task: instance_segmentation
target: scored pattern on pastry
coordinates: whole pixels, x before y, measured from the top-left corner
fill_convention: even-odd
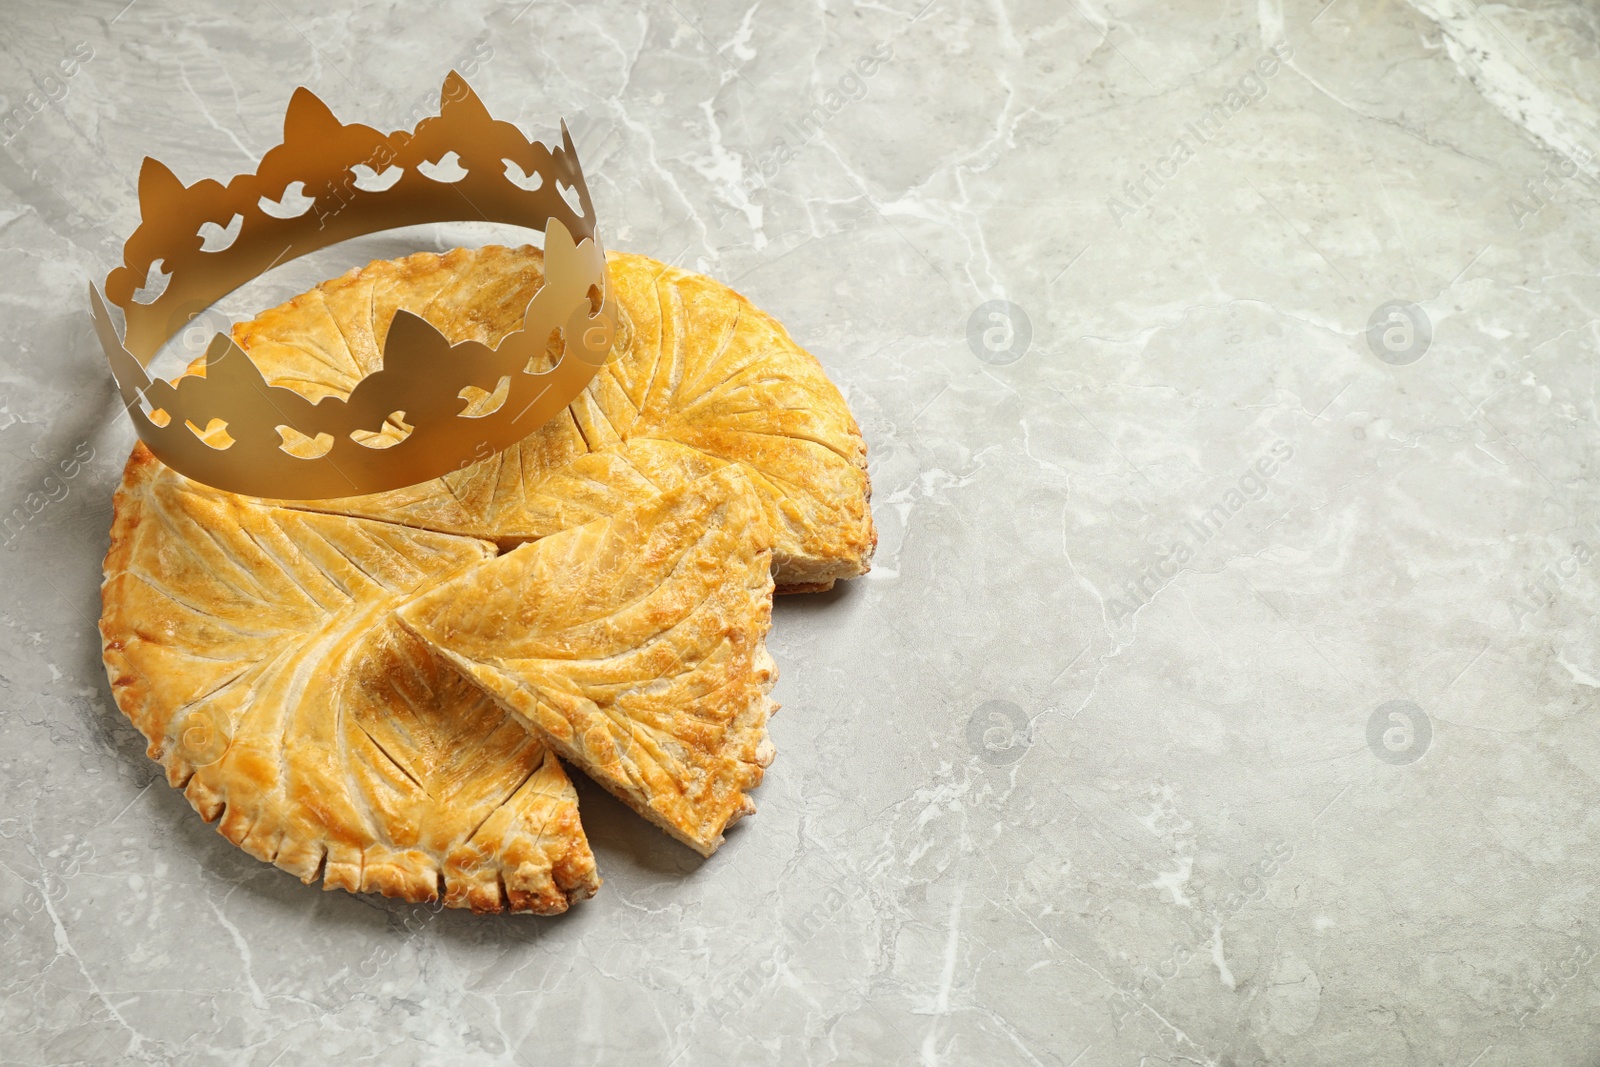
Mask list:
[[[730,823],[755,810],[749,795],[774,754],[765,732],[775,668],[764,647],[774,591],[817,590],[866,571],[874,544],[862,438],[839,392],[777,323],[721,284],[640,256],[613,254],[608,261],[619,314],[612,360],[564,413],[522,441],[444,478],[388,493],[334,501],[277,503],[219,493],[182,478],[136,446],[119,490],[103,595],[103,651],[115,698],[195,808],[245,851],[325,886],[490,910],[560,912],[600,884],[559,753],[682,842],[709,856]],[[421,313],[449,339],[494,342],[515,327],[544,266],[539,250],[492,247],[370,263],[233,329],[266,378],[315,399],[346,393],[377,367],[395,308]],[[488,411],[497,398],[479,389],[461,402]],[[543,366],[561,356],[559,331],[548,340]]]
[[[594,892],[600,881],[578,819],[575,791],[558,761],[536,736],[394,621],[393,609],[441,580],[493,557],[495,546],[475,539],[350,518],[271,507],[199,486],[166,469],[142,445],[136,447],[117,493],[101,621],[105,662],[117,704],[149,740],[149,752],[199,813],[242,849],[311,882],[321,875],[326,888],[381,892],[417,903],[442,898],[451,907],[555,913]]]
[[[774,753],[765,733],[776,670],[764,644],[771,616],[770,534],[747,475],[738,467],[726,466],[620,514],[535,541],[459,575],[399,609],[399,620],[505,705],[523,716],[556,750],[647,818],[705,856],[717,849],[726,825],[756,809],[745,792],[758,784]]]
[[[607,257],[620,315],[612,359],[567,411],[518,444],[441,479],[370,496],[287,505],[398,522],[422,528],[487,538],[506,548],[642,504],[649,496],[732,462],[744,466],[771,527],[778,592],[826,589],[836,580],[866,573],[876,538],[870,516],[864,442],[845,402],[813,356],[796,344],[779,323],[720,282],[637,255],[611,252]],[[269,379],[314,397],[345,392],[375,365],[395,306],[421,313],[451,341],[470,339],[492,343],[519,324],[518,314],[542,276],[542,255],[536,248],[491,247],[371,263],[234,329],[234,336]]]

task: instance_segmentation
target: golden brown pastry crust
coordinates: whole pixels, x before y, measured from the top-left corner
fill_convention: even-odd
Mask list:
[[[732,821],[755,810],[748,795],[773,755],[764,733],[775,669],[764,647],[773,590],[814,591],[866,571],[874,544],[862,437],[836,389],[779,325],[725,286],[640,256],[610,256],[620,315],[613,359],[565,413],[520,443],[441,480],[365,498],[275,505],[212,491],[181,478],[136,446],[119,491],[103,590],[103,653],[116,700],[194,807],[236,845],[311,882],[481,910],[561,911],[599,885],[572,789],[552,746],[682,842],[709,856]],[[368,264],[235,328],[235,336],[270,380],[315,397],[346,393],[377,366],[395,308],[421,313],[452,340],[496,341],[517,325],[543,270],[538,250],[493,247]]]
[[[392,620],[393,608],[455,572],[493,557],[495,547],[478,540],[356,519],[269,507],[187,482],[136,446],[118,490],[103,589],[102,650],[115,701],[149,741],[149,751],[202,816],[251,855],[324,886],[473,908],[556,914],[600,884],[578,819],[575,793],[558,762],[538,739]]]
[[[835,580],[866,573],[877,538],[871,520],[864,442],[846,404],[813,356],[794,343],[782,326],[725,285],[643,256],[611,252],[608,266],[618,300],[619,326],[612,359],[568,411],[522,442],[447,477],[378,495],[287,505],[367,517],[494,540],[504,548],[640,505],[652,495],[735,461],[747,469],[774,534],[774,568],[779,591],[829,588]],[[345,392],[377,364],[390,316],[398,305],[421,313],[452,341],[471,339],[493,343],[520,323],[525,302],[543,277],[538,249],[491,247],[371,263],[234,329],[236,338],[271,380],[316,396]]]
[[[758,784],[774,753],[765,733],[776,669],[763,644],[771,618],[770,535],[748,477],[739,466],[728,465],[622,513],[530,543],[445,582],[397,611],[400,621],[507,707],[522,715],[554,749],[671,835],[707,856],[717,849],[727,824],[755,809],[746,791]]]
[[[454,343],[470,340],[492,344],[520,325],[530,296],[543,282],[543,255],[526,255],[497,245],[475,250],[457,249],[444,254],[422,253],[355,268],[233,328],[233,336],[271,384],[290,387],[316,401],[327,395],[347,395],[361,379],[382,366],[382,350],[396,309],[404,308],[433,322]]]

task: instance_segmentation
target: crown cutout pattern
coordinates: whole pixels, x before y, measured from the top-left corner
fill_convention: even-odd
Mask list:
[[[440,115],[421,119],[413,130],[384,134],[366,125],[343,125],[310,89],[297,88],[286,111],[283,143],[267,152],[255,173],[185,186],[166,166],[147,156],[139,177],[140,224],[124,246],[124,263],[89,293],[94,323],[138,435],[163,463],[202,483],[234,493],[288,499],[317,499],[379,492],[439,477],[517,442],[566,407],[585,388],[608,356],[614,334],[614,301],[587,187],[567,127],[555,149],[524,136],[513,123],[493,119],[465,80],[452,70],[442,87]],[[242,349],[226,334],[213,335],[201,365],[171,382],[148,375],[146,368],[161,346],[215,300],[280,263],[347,239],[395,227],[444,221],[491,221],[545,231],[545,281],[529,301],[520,328],[490,347],[472,340],[452,345],[426,320],[404,309],[395,312],[379,368],[357,383],[348,397],[327,396],[314,403],[290,388],[270,385]],[[564,344],[556,364],[541,373],[529,369],[557,331]],[[125,314],[125,337],[119,338],[106,301]]]

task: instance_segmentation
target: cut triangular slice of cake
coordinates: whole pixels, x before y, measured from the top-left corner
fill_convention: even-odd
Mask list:
[[[727,825],[755,809],[746,791],[758,784],[774,752],[765,732],[776,669],[763,644],[771,619],[771,535],[759,500],[743,471],[730,464],[626,511],[532,542],[440,585],[396,611],[402,623],[507,708],[521,715],[557,752],[678,840],[708,856],[717,848]]]

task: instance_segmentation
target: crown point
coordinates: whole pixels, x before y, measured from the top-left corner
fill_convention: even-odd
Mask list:
[[[138,182],[138,188],[142,219],[163,218],[179,209],[185,188],[180,179],[165,165],[152,157],[147,156],[143,161]]]
[[[488,112],[478,96],[460,73],[453,69],[446,76],[442,86],[440,111],[441,115],[465,105],[489,118]]]
[[[303,86],[297,88],[291,97],[285,116],[284,129],[284,144],[293,144],[321,133],[341,128],[341,124],[328,106],[311,90]]]

